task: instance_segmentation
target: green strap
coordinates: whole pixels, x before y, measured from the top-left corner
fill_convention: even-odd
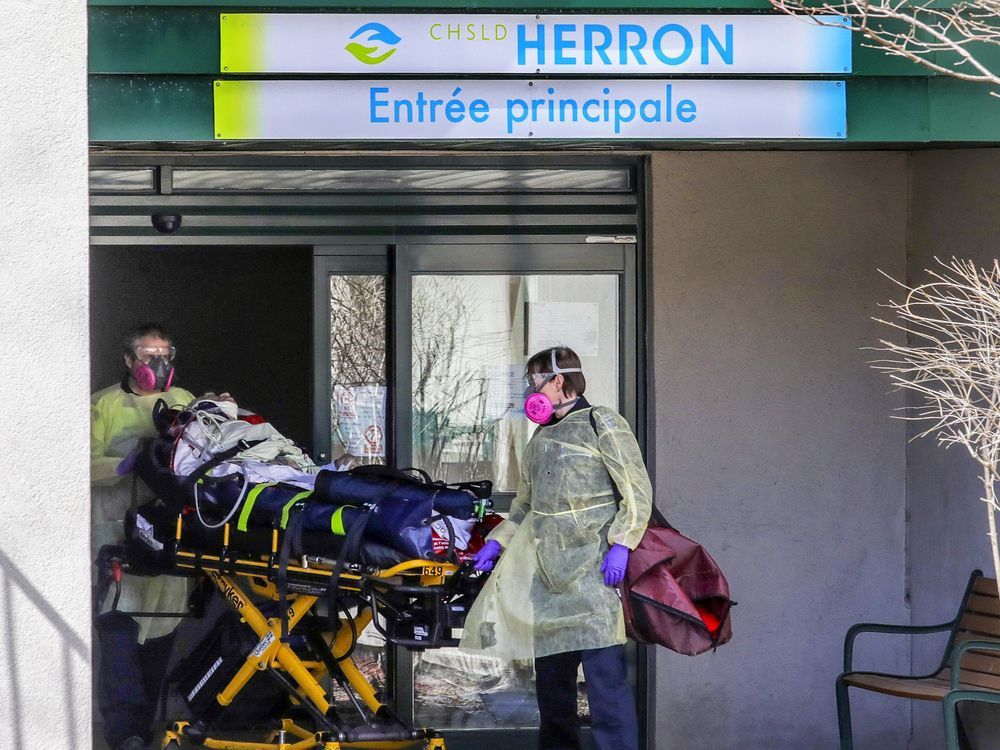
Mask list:
[[[264,483],[256,486],[249,492],[244,502],[237,524],[237,529],[242,532],[246,532],[249,518],[255,503],[259,495],[264,489],[275,486],[277,483]]]
[[[280,519],[280,528],[285,530],[288,520],[289,511],[296,503],[312,494],[312,490],[306,490],[295,495],[283,506]]]
[[[344,505],[337,508],[331,517],[331,530],[335,535],[342,536],[346,536],[346,532],[343,521],[343,514],[346,508],[355,509],[355,506]]]

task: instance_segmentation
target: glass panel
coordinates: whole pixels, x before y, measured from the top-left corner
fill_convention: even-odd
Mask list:
[[[414,654],[415,721],[417,725],[442,729],[477,728],[529,728],[538,726],[538,714],[535,698],[533,662],[529,661],[509,661],[464,653],[454,649],[439,649]]]
[[[219,190],[238,191],[287,191],[292,190],[374,192],[434,191],[447,192],[482,191],[626,191],[630,189],[630,171],[626,169],[374,169],[174,169],[172,180],[174,192]]]
[[[472,478],[492,478],[498,491],[516,491],[520,458],[534,427],[523,415],[523,367],[528,356],[555,343],[564,344],[579,352],[587,382],[586,396],[591,403],[618,406],[619,352],[618,283],[617,275],[421,275],[413,277],[413,453],[415,464],[437,478],[453,481]],[[521,728],[538,726],[532,662],[513,662],[463,653],[455,649],[441,649],[413,655],[414,711],[417,724],[442,728]],[[578,704],[583,721],[590,719],[581,671]]]
[[[350,657],[358,669],[377,693],[385,695],[386,685],[386,661],[387,657],[384,638],[373,625],[369,624],[360,634]],[[331,693],[333,706],[344,716],[355,716],[355,710],[346,691],[333,680],[328,678],[325,686]]]
[[[152,193],[156,191],[154,182],[155,172],[154,168],[120,169],[98,169],[90,169],[89,176],[89,183],[91,192],[109,192]]]
[[[331,458],[339,466],[348,468],[361,464],[386,463],[386,346],[385,277],[381,275],[330,275],[330,361],[331,395]]]
[[[506,660],[471,654],[454,649],[436,649],[413,654],[413,672],[415,699],[414,714],[416,725],[447,729],[484,729],[537,728],[539,720],[535,694],[534,666],[531,660]],[[577,698],[578,714],[583,725],[589,723],[590,717],[582,668],[579,668],[577,683]]]
[[[496,491],[516,492],[519,475],[519,460],[533,427],[523,414],[523,368],[528,355],[556,343],[573,347],[580,355],[587,382],[586,397],[593,403],[618,405],[618,277],[614,275],[419,275],[414,277],[412,298],[413,458],[415,465],[448,482],[491,477]]]

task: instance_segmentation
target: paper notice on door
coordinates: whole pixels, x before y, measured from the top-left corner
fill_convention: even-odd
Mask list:
[[[558,346],[566,346],[572,349],[581,357],[592,357],[598,355],[599,307],[598,303],[557,302],[537,302],[528,304],[528,355],[549,347]]]
[[[512,364],[510,365],[488,366],[484,368],[487,387],[485,414],[486,419],[501,419],[507,417],[519,415],[523,409],[524,399],[524,364]]]
[[[380,385],[351,386],[333,385],[333,396],[339,437],[345,448],[346,453],[358,457],[385,457],[385,410],[386,388]]]

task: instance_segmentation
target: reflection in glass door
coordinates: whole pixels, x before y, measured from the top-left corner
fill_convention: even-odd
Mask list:
[[[528,356],[540,349],[557,344],[571,346],[580,356],[587,379],[588,400],[618,406],[618,278],[614,275],[540,275],[481,274],[475,275],[415,275],[412,286],[412,459],[415,465],[448,482],[491,477],[498,492],[516,492],[521,453],[532,430],[523,413],[523,366]]]
[[[533,352],[557,344],[569,346],[579,353],[587,380],[587,396],[590,401],[618,406],[619,306],[618,275],[609,274],[497,274],[416,275],[412,283],[411,343],[413,420],[412,425],[412,458],[414,465],[445,481],[491,478],[497,492],[516,492],[524,448],[535,428],[523,414],[523,366]],[[532,662],[512,662],[444,649],[419,653],[413,657],[414,713],[417,724],[446,728],[535,728],[538,722]],[[579,701],[581,718],[589,718],[581,671]]]
[[[329,278],[329,373],[331,390],[330,457],[339,469],[348,469],[365,464],[384,464],[387,446],[386,421],[386,287],[384,275],[371,274],[331,274]]]

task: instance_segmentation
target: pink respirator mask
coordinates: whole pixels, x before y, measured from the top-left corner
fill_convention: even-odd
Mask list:
[[[548,382],[558,374],[577,372],[582,372],[582,368],[559,368],[556,363],[555,349],[551,353],[551,371],[547,373],[532,373],[527,376],[528,382],[524,407],[525,414],[530,421],[536,424],[543,425],[548,424],[552,419],[556,410],[572,405],[578,401],[578,397],[567,401],[554,404],[544,394],[537,392]],[[545,376],[540,384],[534,385],[532,381],[534,375],[540,375]]]
[[[140,388],[147,391],[160,390],[164,391],[169,390],[174,376],[174,368],[162,357],[154,357],[147,363],[140,362],[133,370],[133,376]]]

